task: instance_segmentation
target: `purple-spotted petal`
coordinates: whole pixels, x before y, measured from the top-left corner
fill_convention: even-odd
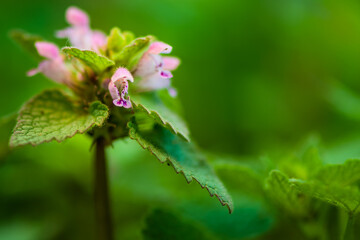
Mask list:
[[[139,87],[140,87],[142,91],[150,91],[159,89],[168,88],[170,85],[170,79],[161,77],[159,73],[154,73],[154,74],[143,77],[140,83],[139,82]]]
[[[174,57],[164,57],[162,58],[163,62],[163,69],[168,70],[174,70],[179,66],[180,62],[180,60],[178,58]]]
[[[134,82],[134,80],[132,74],[125,68],[118,68],[111,78],[111,82],[115,83],[116,81],[121,79],[126,80],[133,82]]]
[[[111,82],[109,82],[108,87],[108,89],[112,98],[112,99],[116,99],[120,98],[120,94],[119,91],[116,86],[115,83]]]
[[[113,100],[114,105],[119,107],[130,108],[131,108],[132,105],[130,99],[126,99],[121,98]]]
[[[47,42],[37,42],[36,41],[35,46],[39,54],[40,55],[46,58],[51,59],[55,59],[59,57],[60,56],[59,49],[55,44]]]
[[[171,52],[172,51],[172,47],[169,45],[165,43],[161,42],[155,42],[151,44],[149,50],[147,52],[151,54],[158,54],[162,53],[167,54]]]
[[[85,27],[89,25],[89,18],[87,14],[83,11],[76,7],[69,7],[66,12],[66,19],[68,23],[74,26],[78,26]]]
[[[172,78],[173,76],[171,72],[166,70],[162,70],[160,73],[160,76],[163,78]]]

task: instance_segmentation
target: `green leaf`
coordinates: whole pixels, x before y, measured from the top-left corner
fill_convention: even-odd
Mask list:
[[[119,28],[115,27],[111,30],[111,31],[109,36],[107,40],[107,47],[109,51],[117,52],[121,50],[126,41],[124,36],[121,34],[121,30]]]
[[[316,176],[316,179],[323,183],[327,185],[333,185],[344,186],[356,183],[360,178],[360,160],[356,159],[349,159],[351,160],[347,160],[344,164],[341,164],[327,165],[320,169]]]
[[[140,59],[147,50],[150,45],[150,42],[152,39],[151,35],[146,37],[138,38],[134,40],[128,45],[123,48],[119,53],[114,55],[113,58],[117,63],[117,65],[122,65],[126,66],[130,71],[134,70]]]
[[[22,49],[28,52],[34,57],[39,60],[44,59],[38,53],[36,47],[35,48],[35,43],[38,41],[43,41],[43,38],[39,36],[30,34],[20,30],[14,30],[10,32],[10,36],[14,41],[20,45]]]
[[[242,165],[241,163],[233,161],[217,161],[216,163],[212,164],[215,169],[217,174],[224,183],[226,187],[230,190],[232,190],[244,193],[247,195],[256,197],[261,198],[264,196],[263,185],[263,179],[250,168],[250,167]]]
[[[186,221],[186,219],[180,218],[179,214],[175,214],[161,209],[155,209],[145,220],[146,226],[143,231],[143,235],[145,240],[165,240],[169,239],[174,240],[181,240],[185,239],[190,240],[195,240],[204,239],[202,240],[217,239],[210,236],[210,234],[207,235],[205,231],[191,221]]]
[[[300,195],[297,190],[293,188],[287,176],[278,170],[274,170],[270,172],[269,176],[266,181],[266,186],[268,191],[272,198],[276,201],[278,206],[286,210],[293,215],[298,216],[302,216],[306,215],[307,211],[307,199]]]
[[[311,196],[320,200],[344,209],[348,212],[353,213],[357,211],[360,204],[360,193],[358,187],[353,187],[347,186],[349,187],[330,185],[325,185],[317,181],[308,182],[296,179],[291,179],[290,182],[296,189],[303,193]]]
[[[222,205],[226,205],[231,213],[233,209],[233,205],[232,200],[225,187],[215,174],[211,167],[208,164],[204,156],[198,151],[194,145],[173,134],[168,130],[160,125],[155,124],[153,128],[143,128],[141,124],[139,124],[135,118],[130,122],[128,124],[130,138],[137,141],[143,148],[149,151],[162,163],[167,163],[168,165],[172,165],[177,173],[182,173],[189,184],[194,179],[200,184],[202,188],[206,188],[211,196],[216,195]]]
[[[102,72],[107,68],[113,66],[115,63],[111,60],[107,58],[104,56],[100,55],[95,52],[91,50],[81,50],[77,48],[73,47],[65,47],[61,50],[69,56],[74,57],[80,60],[86,65],[92,69],[98,74]]]
[[[77,105],[67,96],[58,90],[47,90],[36,96],[24,105],[20,111],[16,126],[10,140],[10,146],[14,147],[29,144],[36,145],[54,140],[60,142],[75,135],[77,133],[84,133],[94,126],[101,126],[108,116],[108,107],[97,101],[92,103],[87,111],[82,107]]]
[[[168,129],[175,134],[176,134],[188,141],[190,141],[189,132],[184,120],[180,117],[178,113],[180,111],[174,112],[180,107],[174,105],[178,104],[176,99],[172,98],[176,103],[172,102],[165,105],[168,101],[164,101],[164,96],[169,96],[168,92],[163,92],[159,92],[151,93],[143,93],[140,95],[132,95],[131,99],[134,111],[141,113],[146,113],[150,117],[163,126]],[[173,106],[171,109],[167,106]]]

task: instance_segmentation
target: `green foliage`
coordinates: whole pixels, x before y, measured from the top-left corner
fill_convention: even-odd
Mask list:
[[[175,240],[180,240],[184,239],[191,240],[200,240],[198,239],[206,240],[215,239],[207,236],[205,232],[193,223],[180,218],[176,214],[160,209],[155,209],[146,219],[146,227],[143,231],[144,239],[147,240],[166,240],[170,239]]]
[[[107,40],[107,49],[112,52],[116,52],[115,53],[120,51],[125,43],[125,38],[121,32],[122,31],[118,28],[116,27],[112,29],[111,30],[110,34]]]
[[[100,55],[95,52],[91,50],[81,50],[77,48],[73,47],[65,47],[61,50],[70,57],[74,57],[80,60],[86,65],[96,72],[97,74],[101,73],[106,69],[109,67],[113,66],[115,63],[111,60],[104,56]]]
[[[218,161],[212,164],[215,169],[218,176],[224,183],[227,188],[231,191],[237,192],[241,192],[249,196],[253,196],[259,198],[264,197],[263,178],[258,174],[251,168],[242,164],[237,161]]]
[[[178,108],[178,103],[176,99],[167,97],[165,96],[169,96],[168,92],[161,91],[156,93],[143,93],[140,95],[135,95],[131,98],[133,106],[134,112],[145,113],[150,117],[160,124],[174,133],[182,137],[190,142],[189,131],[183,119],[179,115],[176,111]]]
[[[35,43],[38,41],[43,41],[43,39],[39,36],[27,33],[21,30],[14,30],[10,32],[10,36],[15,42],[21,46],[21,48],[28,52],[34,57],[39,60],[43,58],[38,53],[35,47]]]
[[[144,129],[134,118],[133,121],[129,122],[128,126],[130,130],[129,133],[130,138],[137,141],[143,148],[148,150],[151,153],[162,163],[166,163],[173,166],[177,174],[178,173],[182,173],[189,184],[194,179],[200,184],[202,188],[206,188],[209,192],[211,196],[216,195],[222,205],[226,205],[228,207],[230,214],[233,210],[233,204],[230,196],[220,180],[217,177],[206,161],[205,157],[198,151],[194,145],[173,134],[168,130],[160,125],[156,124],[151,128]]]
[[[54,140],[60,142],[75,135],[77,133],[83,133],[95,126],[101,126],[108,116],[108,107],[97,101],[92,103],[86,111],[83,106],[77,104],[62,92],[58,90],[47,90],[32,99],[23,106],[19,114],[18,121],[10,140],[10,145],[13,147],[29,144],[36,145]]]
[[[313,181],[315,182],[309,182],[293,179],[290,182],[301,192],[316,198],[320,200],[331,204],[344,209],[349,213],[355,213],[360,205],[360,193],[358,188],[350,186],[345,187],[343,186],[329,185],[325,185],[319,182]]]
[[[268,191],[270,195],[276,202],[279,207],[285,209],[289,213],[296,216],[304,216],[307,212],[307,199],[303,196],[293,187],[289,181],[288,177],[283,173],[277,170],[272,170],[269,175],[266,181]]]
[[[359,180],[360,180],[360,160],[356,159],[349,159],[351,160],[347,160],[344,164],[341,164],[327,165],[320,169],[316,176],[316,179],[320,181],[322,183],[326,185],[332,185],[345,186],[349,185],[354,184]]]
[[[134,70],[134,69],[142,56],[147,50],[153,37],[149,36],[146,37],[138,38],[134,40],[129,44],[122,49],[119,53],[114,55],[113,58],[116,61],[117,65],[124,66],[125,66],[130,70]]]

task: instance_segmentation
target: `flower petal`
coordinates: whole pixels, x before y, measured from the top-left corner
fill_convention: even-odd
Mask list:
[[[113,100],[114,98],[114,100],[120,98],[120,94],[115,84],[116,83],[110,82],[109,81],[108,88],[108,89]]]
[[[172,78],[173,76],[171,72],[166,70],[162,70],[160,73],[160,76],[163,78]]]
[[[121,68],[118,68],[111,78],[111,82],[115,83],[117,80],[122,79],[127,80],[133,82],[134,82],[134,80],[132,74],[125,68],[119,67]]]
[[[178,94],[176,89],[174,88],[168,88],[168,93],[169,91],[170,96],[174,97],[178,96],[176,95]]]
[[[178,58],[174,57],[164,57],[162,58],[163,62],[163,69],[168,70],[174,70],[179,66],[180,62],[180,60]]]
[[[140,81],[139,85],[143,91],[150,91],[164,88],[168,88],[170,85],[170,79],[161,77],[159,73],[155,73],[155,74],[150,75],[142,78],[141,83]]]
[[[36,69],[32,69],[27,72],[26,75],[29,77],[33,76],[39,73],[40,72],[38,68],[34,68]]]
[[[91,39],[92,41],[92,50],[93,48],[96,52],[97,51],[101,48],[104,47],[107,42],[107,40],[106,36],[103,32],[99,31],[94,31],[93,30]]]
[[[59,49],[55,44],[47,42],[37,42],[36,41],[35,46],[39,54],[40,55],[46,58],[51,59],[55,59],[59,57],[60,56]]]
[[[76,7],[72,7],[69,7],[66,12],[66,19],[68,23],[74,26],[79,26],[84,27],[89,26],[89,18],[87,14],[83,11]]]
[[[121,98],[113,100],[114,105],[119,107],[130,108],[131,108],[132,104],[131,106],[131,102],[130,99],[126,99]]]
[[[161,42],[155,42],[151,44],[149,50],[147,52],[151,54],[158,54],[162,53],[167,54],[171,52],[172,51],[172,47],[169,45],[165,43]]]

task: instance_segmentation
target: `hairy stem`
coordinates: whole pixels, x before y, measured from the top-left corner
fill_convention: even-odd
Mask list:
[[[346,227],[346,229],[344,235],[343,240],[352,240],[356,239],[354,237],[354,223],[355,219],[354,214],[350,212],[348,217],[348,221]]]
[[[97,232],[97,236],[99,240],[113,240],[112,221],[110,212],[109,193],[108,186],[107,165],[105,151],[105,141],[102,137],[96,140],[96,147],[94,163],[95,185],[95,212]]]

